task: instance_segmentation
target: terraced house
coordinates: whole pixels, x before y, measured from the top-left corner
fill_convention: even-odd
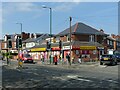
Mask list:
[[[104,44],[103,46],[104,41],[107,37],[108,35],[103,32],[105,31],[101,30],[98,30],[91,27],[83,23],[79,23],[79,22],[77,23],[71,27],[71,48],[72,58],[77,61],[78,57],[80,56],[82,57],[84,61],[90,61],[91,59],[94,60],[98,60],[100,55],[106,53],[107,53],[107,49],[106,51]],[[52,52],[48,52],[46,43],[42,43],[39,45],[34,46],[36,47],[31,48],[31,51],[38,52],[43,55],[44,55],[45,59],[48,59],[48,61],[51,54],[52,56],[57,55],[59,59],[59,55],[60,56],[65,60],[66,60],[66,56],[69,52],[70,54],[70,28],[68,28],[63,31],[57,34],[53,37],[52,38],[51,45],[51,49],[50,51]],[[61,42],[61,47],[60,44],[60,40]]]
[[[70,32],[70,28],[68,28],[62,31],[55,35],[53,33],[52,35],[46,34],[29,34],[23,33],[22,36],[25,39],[22,39],[22,49],[26,51],[30,54],[32,55],[33,59],[35,59],[39,60],[44,57],[45,60],[50,60],[50,56],[51,57],[53,61],[53,55],[57,55],[58,59],[61,57],[65,62],[67,60],[66,55],[70,53],[71,50],[71,57],[76,63],[78,59],[78,57],[81,57],[83,61],[99,60],[101,54],[106,54],[111,50],[115,51],[116,50],[120,51],[120,36],[111,34],[111,36],[110,36],[103,31],[102,29],[98,30],[92,27],[80,22],[79,22],[71,26],[71,34]],[[14,35],[6,35],[5,34],[4,39],[1,43],[1,47],[2,51],[5,51],[9,49],[12,53],[18,53],[16,46],[16,38],[19,37],[20,39],[21,35],[20,34],[16,34]],[[13,44],[11,48],[8,48],[8,41],[11,40],[12,40],[12,44]],[[48,43],[51,42],[51,44]],[[50,47],[51,45],[51,49]]]

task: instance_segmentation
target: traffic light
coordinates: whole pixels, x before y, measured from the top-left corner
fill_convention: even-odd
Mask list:
[[[59,48],[62,48],[62,41],[60,39],[59,44]]]
[[[16,39],[16,48],[22,48],[22,39]]]
[[[19,48],[22,48],[22,39],[19,39]]]
[[[18,40],[19,39],[16,39],[16,47],[17,49],[19,45]]]
[[[47,40],[47,49],[50,49],[51,47],[50,41],[49,43]]]
[[[10,40],[8,40],[8,48],[12,48],[12,41]]]

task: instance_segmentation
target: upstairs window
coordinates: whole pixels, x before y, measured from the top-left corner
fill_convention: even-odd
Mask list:
[[[95,39],[94,35],[90,35],[89,38],[89,42],[94,42],[95,40]]]
[[[67,41],[70,41],[70,35],[65,36],[67,37]]]
[[[110,45],[113,45],[113,41],[110,41]]]
[[[109,45],[110,44],[110,40],[107,40],[107,44]]]

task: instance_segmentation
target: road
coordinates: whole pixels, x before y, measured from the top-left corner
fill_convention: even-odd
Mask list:
[[[2,60],[0,60],[0,90],[2,87]]]
[[[16,69],[17,66],[15,66],[16,62],[12,62],[12,64],[8,66],[6,65],[3,66],[2,71],[2,80],[3,84],[2,84],[4,88],[109,88],[109,90],[111,90],[114,88],[119,88],[118,73],[119,64],[114,66],[102,66],[98,64],[94,64],[88,65],[82,64],[80,65],[78,64],[70,66],[66,65],[56,65],[58,66],[52,65],[42,65],[37,63],[33,64],[24,64],[22,69]]]

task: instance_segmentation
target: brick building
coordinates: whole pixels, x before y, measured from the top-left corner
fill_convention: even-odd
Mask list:
[[[71,47],[72,59],[73,57],[76,61],[81,54],[81,58],[82,57],[84,61],[90,61],[90,59],[94,60],[98,60],[99,56],[101,55],[99,54],[104,54],[105,52],[104,53],[105,47],[103,45],[104,41],[103,40],[109,36],[102,31],[104,30],[97,30],[83,23],[77,23],[71,27]],[[48,59],[49,59],[49,55],[53,55],[57,54],[58,58],[60,56],[62,56],[63,59],[66,60],[66,56],[69,52],[70,54],[70,28],[68,28],[63,31],[59,33],[54,37],[51,38],[53,38],[53,42],[51,44],[51,53],[47,52],[47,48],[46,44],[42,44],[34,47],[31,49],[31,53],[32,51],[42,54],[44,54],[45,58]],[[62,42],[62,48],[59,47],[59,43],[60,39]],[[83,58],[86,56],[88,58]]]

